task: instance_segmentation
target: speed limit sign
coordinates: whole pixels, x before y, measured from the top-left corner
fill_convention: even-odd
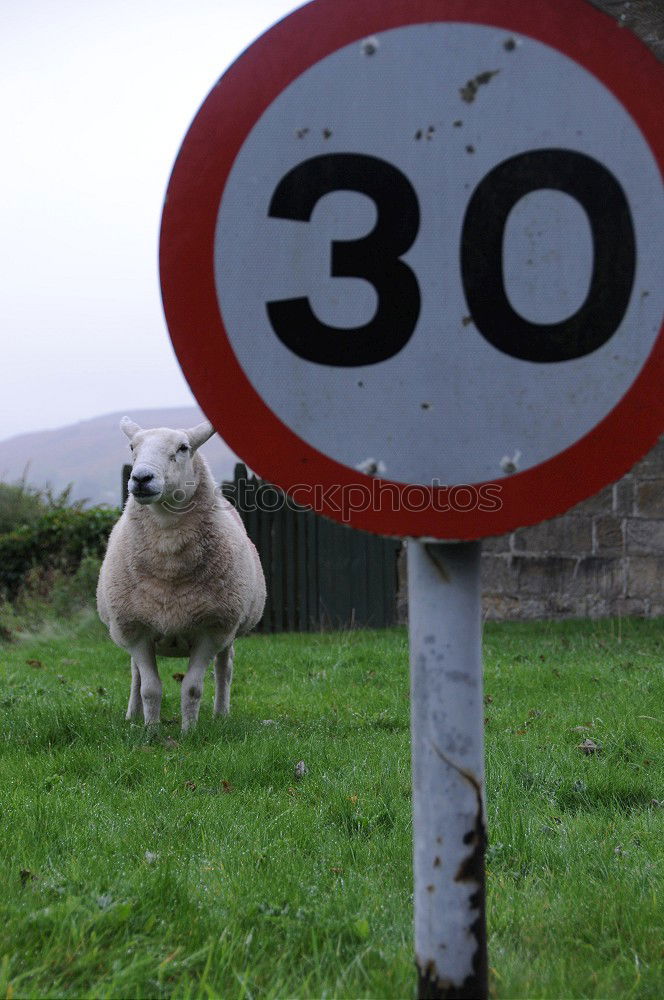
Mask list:
[[[662,195],[664,78],[650,51],[614,20],[579,0],[316,0],[268,30],[220,79],[198,113],[183,143],[167,193],[160,241],[164,309],[177,356],[201,407],[233,448],[257,473],[324,515],[385,535],[407,536],[413,780],[415,943],[420,998],[486,998],[488,989],[484,891],[485,825],[479,539],[556,515],[622,475],[653,444],[664,427],[664,199]]]
[[[664,86],[657,61],[636,38],[581,0],[461,0],[317,0],[280,22],[242,55],[212,90],[185,137],[168,189],[160,243],[164,307],[175,350],[196,397],[226,439],[254,470],[327,515],[382,534],[470,539],[499,533],[558,514],[622,475],[653,444],[664,425],[661,328],[664,298],[664,202],[662,190]]]

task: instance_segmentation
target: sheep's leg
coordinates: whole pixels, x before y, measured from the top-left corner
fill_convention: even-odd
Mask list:
[[[131,661],[131,681],[130,696],[126,715],[126,719],[130,720],[137,717],[142,717],[143,713],[143,708],[141,698],[141,688],[140,673],[136,662],[132,656]]]
[[[140,693],[143,709],[145,725],[154,725],[159,723],[162,693],[162,685],[158,673],[153,643],[146,642],[136,647],[131,650],[132,660],[136,665],[139,676]]]
[[[201,639],[194,647],[191,653],[187,672],[182,682],[181,697],[182,731],[186,731],[197,723],[205,673],[218,648],[210,639]]]
[[[230,707],[230,693],[233,674],[234,646],[232,642],[227,648],[216,654],[214,667],[215,671],[215,688],[214,715],[228,715]]]

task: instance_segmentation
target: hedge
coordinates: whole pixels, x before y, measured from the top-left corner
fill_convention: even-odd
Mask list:
[[[26,525],[0,536],[0,591],[10,600],[15,598],[26,575],[34,567],[56,568],[69,572],[75,571],[83,557],[87,555],[102,556],[112,527],[119,517],[120,510],[96,507],[85,510],[65,508],[48,511],[32,525]]]

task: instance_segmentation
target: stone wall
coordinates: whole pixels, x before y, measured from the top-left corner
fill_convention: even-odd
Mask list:
[[[622,26],[631,30],[643,40],[660,60],[664,60],[664,8],[661,0],[590,0],[591,4],[618,20]]]
[[[652,451],[621,480],[559,517],[503,536],[483,540],[482,581],[484,614],[487,619],[518,620],[542,618],[664,615],[664,441],[663,437]],[[406,568],[403,552],[399,562],[400,581],[398,606],[400,621],[407,619]]]
[[[559,517],[499,538],[486,539],[483,546],[483,589],[486,616],[490,618],[536,618],[623,615],[649,616],[664,615],[664,441],[663,437],[652,451],[621,480]]]

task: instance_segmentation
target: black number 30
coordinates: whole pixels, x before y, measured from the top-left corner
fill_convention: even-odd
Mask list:
[[[580,152],[562,149],[539,149],[520,154],[499,164],[480,182],[470,199],[462,225],[460,267],[465,297],[476,328],[495,348],[518,359],[534,362],[559,362],[588,355],[608,341],[622,321],[631,296],[636,263],[634,228],[626,197],[616,178],[598,161]],[[331,249],[331,276],[363,278],[372,284],[379,298],[376,314],[368,324],[352,329],[332,327],[318,320],[305,297],[266,303],[271,326],[282,343],[302,359],[324,365],[348,367],[379,363],[397,354],[413,336],[420,313],[421,295],[415,273],[401,260],[416,240],[421,216],[416,194],[408,178],[392,164],[375,157],[358,154],[330,154],[308,159],[289,172],[279,183],[270,202],[269,217],[308,222],[319,199],[334,191],[356,191],[371,197],[377,208],[377,223],[369,235],[353,241],[333,241]],[[532,324],[512,308],[504,286],[503,245],[505,228],[510,211],[523,196],[541,188],[565,192],[582,205],[589,220],[593,243],[593,268],[588,295],[577,312],[557,324]]]

